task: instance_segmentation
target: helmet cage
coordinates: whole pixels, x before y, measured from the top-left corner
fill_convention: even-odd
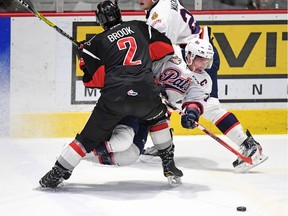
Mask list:
[[[96,17],[96,21],[106,30],[122,22],[122,19],[121,12],[118,6],[112,2],[108,0],[107,0],[103,2],[102,2],[97,5],[97,9],[99,9],[95,11]]]

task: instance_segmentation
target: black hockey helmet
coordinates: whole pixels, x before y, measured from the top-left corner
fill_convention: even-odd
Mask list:
[[[97,5],[97,9],[99,9],[95,11],[96,17],[97,22],[106,30],[120,23],[122,23],[122,19],[121,12],[117,4],[117,0],[116,3],[116,4],[110,1],[111,0],[106,0],[102,2],[101,2]]]

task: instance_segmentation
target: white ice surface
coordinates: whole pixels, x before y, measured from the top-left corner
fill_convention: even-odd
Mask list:
[[[39,190],[38,181],[46,172],[50,170],[65,144],[70,142],[73,138],[59,139],[0,139],[0,160],[1,166],[0,177],[0,216],[7,216],[91,216],[161,216],[284,216],[288,215],[287,190],[288,186],[287,177],[287,135],[277,135],[255,136],[255,139],[261,143],[265,154],[269,156],[268,160],[252,170],[247,174],[233,174],[232,163],[237,157],[221,145],[204,134],[203,136],[175,136],[174,141],[176,146],[175,159],[177,166],[183,171],[182,186],[174,188],[169,187],[165,178],[162,173],[162,168],[160,163],[145,164],[138,161],[133,165],[125,167],[113,167],[97,165],[83,160],[75,169],[70,179],[64,182],[63,188],[47,191]],[[246,206],[247,212],[236,212],[236,206]],[[146,145],[151,145],[150,139]]]

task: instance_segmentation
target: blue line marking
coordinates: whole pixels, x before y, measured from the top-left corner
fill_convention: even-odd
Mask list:
[[[0,18],[0,137],[5,137],[9,136],[10,132],[10,55],[11,27],[11,18],[9,17],[2,17],[4,18]]]

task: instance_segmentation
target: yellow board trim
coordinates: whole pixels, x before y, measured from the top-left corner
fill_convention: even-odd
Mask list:
[[[244,130],[248,129],[254,134],[287,134],[288,130],[287,121],[287,110],[278,109],[276,110],[230,110],[237,118],[243,127]],[[180,135],[194,135],[205,134],[201,130],[196,128],[194,130],[182,128],[180,120],[176,113],[173,113],[171,120],[172,124],[171,125],[174,129],[175,134]],[[219,130],[214,124],[209,121],[205,119],[200,117],[200,124],[210,131],[215,134],[223,134]]]
[[[73,137],[82,130],[90,114],[89,112],[67,112],[63,113],[34,113],[13,115],[11,119],[11,132],[10,136],[14,138],[39,138],[45,137],[50,138]],[[287,124],[287,110],[281,109],[275,110],[231,110],[237,117],[244,129],[249,129],[254,134],[287,134],[288,129]],[[171,118],[171,126],[174,130],[174,135],[200,135],[205,133],[196,128],[192,130],[182,128],[178,114],[174,113]],[[221,134],[217,127],[208,121],[200,117],[200,123],[214,134]]]

